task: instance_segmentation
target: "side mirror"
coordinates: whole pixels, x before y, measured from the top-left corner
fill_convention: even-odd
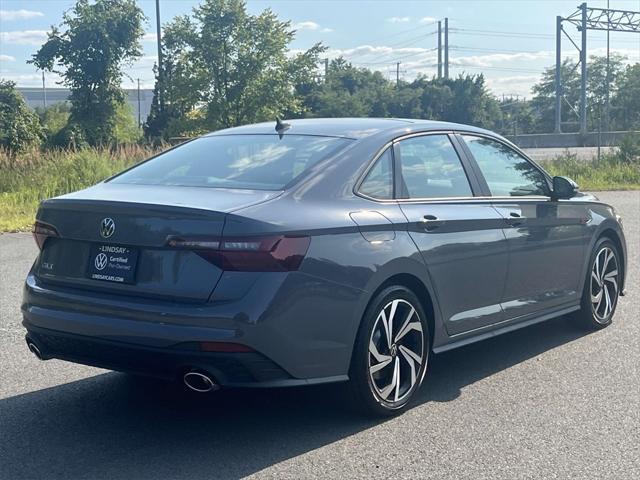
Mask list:
[[[568,199],[574,197],[578,192],[578,185],[574,181],[567,177],[559,176],[554,176],[553,179],[553,188],[552,197],[555,199]]]

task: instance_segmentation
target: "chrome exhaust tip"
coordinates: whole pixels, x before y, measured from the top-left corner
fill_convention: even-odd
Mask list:
[[[39,360],[43,360],[43,357],[38,347],[32,342],[33,341],[27,340],[27,344],[29,349]]]
[[[220,386],[208,375],[204,373],[196,371],[191,371],[186,373],[183,377],[184,384],[190,389],[196,392],[203,393],[219,390]]]

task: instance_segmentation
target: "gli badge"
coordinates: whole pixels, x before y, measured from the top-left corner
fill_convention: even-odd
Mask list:
[[[111,218],[107,217],[102,220],[100,226],[100,233],[103,238],[110,238],[114,234],[115,230],[115,221]]]

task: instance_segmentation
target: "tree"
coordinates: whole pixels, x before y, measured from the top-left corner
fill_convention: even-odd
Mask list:
[[[502,118],[500,126],[497,130],[504,135],[514,135],[524,133],[529,133],[533,131],[535,119],[529,102],[525,100],[520,100],[512,98],[506,98],[498,103],[502,112]]]
[[[609,92],[609,99],[613,96],[617,87],[618,79],[623,70],[626,57],[620,54],[612,53],[609,60],[609,67],[607,72],[607,58],[603,56],[592,56],[587,66],[587,97],[588,117],[591,128],[607,128],[606,109],[606,102],[607,92]]]
[[[428,78],[423,76],[417,78],[410,86],[421,90],[421,107],[423,118],[469,124],[487,128],[493,128],[500,123],[501,113],[497,101],[490,93],[485,84],[484,75],[461,75],[455,78],[445,79]]]
[[[121,86],[122,74],[121,67],[142,55],[140,40],[143,34],[142,22],[145,18],[140,8],[136,6],[135,0],[97,0],[91,3],[87,0],[78,0],[73,9],[65,13],[60,28],[53,27],[46,41],[30,61],[39,69],[58,73],[64,78],[63,83],[70,88],[71,114],[67,128],[69,137],[77,143],[85,141],[93,145],[113,142],[119,110],[125,102],[125,96]]]
[[[535,115],[535,132],[553,132],[555,128],[555,82],[556,68],[554,66],[545,69],[540,82],[533,86],[532,90],[534,95],[530,103]],[[573,126],[563,126],[563,131],[578,131],[578,119],[577,114],[580,95],[580,77],[575,62],[566,58],[561,65],[560,74],[563,87],[562,122],[573,122]]]
[[[318,43],[308,51],[289,57],[288,47],[296,32],[290,29],[290,22],[281,22],[269,8],[258,15],[249,15],[242,0],[206,0],[192,11],[194,15],[178,17],[165,27],[163,48],[164,62],[162,75],[157,76],[156,95],[163,99],[164,106],[157,101],[147,126],[147,134],[152,135],[161,133],[175,135],[234,126],[264,120],[272,120],[285,112],[300,113],[304,110],[300,97],[293,94],[296,85],[310,80],[315,75],[320,53],[325,49]]]
[[[625,130],[640,129],[640,63],[627,66],[625,70],[619,76],[616,89],[613,97],[611,101],[612,107],[612,116],[617,128]]]
[[[383,77],[381,73],[362,68],[356,68],[341,57],[330,61],[327,76],[322,83],[315,83],[304,96],[305,116],[321,117],[370,116],[384,117],[388,116],[387,103],[393,95],[390,83]]]
[[[21,94],[15,90],[15,84],[10,81],[0,80],[0,146],[6,148],[13,153],[18,153],[39,145],[44,136],[38,117],[26,104]]]

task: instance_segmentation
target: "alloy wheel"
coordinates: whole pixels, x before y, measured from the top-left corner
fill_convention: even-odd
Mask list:
[[[403,299],[394,299],[382,308],[375,321],[369,341],[369,360],[368,365],[369,375],[374,392],[382,401],[391,404],[397,404],[403,402],[412,392],[416,384],[421,380],[420,376],[423,368],[425,345],[422,323],[417,310],[411,303]]]
[[[618,282],[619,272],[616,255],[610,247],[606,246],[597,253],[592,268],[590,280],[591,290],[591,301],[595,318],[598,323],[606,323],[608,320],[616,304],[618,293]]]

